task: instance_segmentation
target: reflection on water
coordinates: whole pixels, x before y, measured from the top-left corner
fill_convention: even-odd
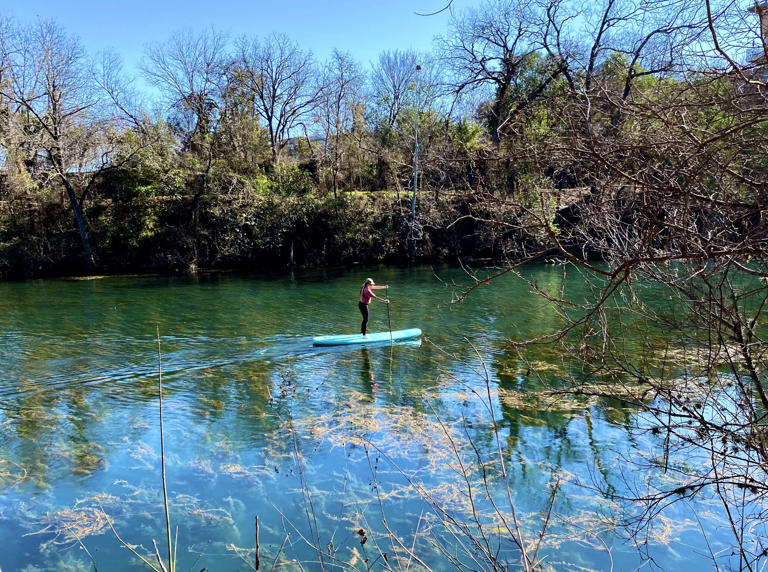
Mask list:
[[[2,426],[0,457],[0,540],[19,549],[0,554],[2,570],[110,569],[135,570],[137,563],[109,531],[107,516],[124,539],[148,554],[164,537],[159,455],[156,328],[161,332],[167,462],[172,524],[178,527],[180,569],[242,570],[255,561],[255,517],[259,518],[262,563],[301,561],[308,568],[342,562],[366,568],[423,560],[436,569],[456,569],[450,558],[470,558],[452,547],[445,519],[470,522],[474,515],[489,527],[500,559],[518,563],[519,550],[507,533],[511,497],[527,539],[536,537],[556,482],[555,515],[543,551],[554,568],[634,568],[643,561],[601,515],[610,515],[612,504],[591,491],[593,483],[617,492],[625,487],[620,458],[657,446],[631,429],[633,412],[602,400],[550,400],[538,392],[539,376],[555,378],[563,373],[562,357],[546,348],[524,364],[509,348],[507,338],[544,334],[558,326],[558,317],[518,279],[503,278],[455,306],[446,283],[463,278],[457,270],[385,269],[349,272],[319,271],[280,276],[205,275],[195,278],[116,277],[89,281],[50,280],[0,284],[0,310],[6,326],[0,334],[0,422]],[[312,335],[356,332],[358,285],[374,271],[376,280],[390,284],[392,328],[422,328],[425,340],[356,348],[312,348]],[[692,569],[708,561],[690,514],[670,513],[669,529],[648,540],[655,560],[665,568]],[[558,268],[539,267],[529,275],[543,290],[557,295],[566,279]],[[371,305],[371,330],[387,329],[386,307]],[[487,383],[480,359],[489,367]]]

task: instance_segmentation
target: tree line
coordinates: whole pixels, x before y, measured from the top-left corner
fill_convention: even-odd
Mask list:
[[[641,3],[613,0],[598,5],[574,0],[535,3],[495,0],[455,15],[432,52],[386,51],[366,70],[351,54],[337,51],[320,63],[309,52],[283,34],[230,38],[214,30],[178,32],[147,47],[140,72],[153,94],[141,93],[115,53],[86,54],[80,42],[51,20],[20,24],[7,15],[0,22],[0,148],[2,152],[0,275],[18,276],[92,269],[179,268],[264,263],[271,264],[403,260],[405,236],[415,235],[418,257],[506,257],[539,244],[560,205],[551,190],[599,186],[604,169],[589,159],[595,143],[626,141],[636,127],[630,107],[691,89],[689,64],[710,65],[706,9],[669,0]],[[411,220],[407,202],[415,184],[419,195],[417,220]],[[414,178],[414,147],[418,135],[420,167]],[[531,220],[544,216],[548,224],[531,231]]]
[[[140,92],[115,53],[86,54],[78,40],[52,21],[20,24],[7,15],[0,23],[0,147],[3,159],[0,246],[3,275],[13,276],[78,269],[181,268],[262,263],[271,264],[403,260],[406,235],[416,236],[416,255],[424,257],[519,259],[556,248],[606,256],[617,242],[608,230],[580,229],[586,195],[604,196],[676,181],[723,185],[722,172],[704,174],[715,165],[732,160],[690,148],[746,136],[754,149],[759,123],[740,125],[751,101],[761,96],[759,71],[745,59],[744,46],[760,47],[758,18],[735,6],[694,5],[677,0],[583,2],[579,0],[539,1],[493,0],[454,16],[432,52],[386,51],[366,71],[352,54],[335,51],[324,63],[283,34],[229,38],[216,30],[181,31],[146,47],[141,73],[156,97]],[[409,199],[414,186],[418,192],[417,220],[410,220]],[[419,170],[413,170],[417,138]]]

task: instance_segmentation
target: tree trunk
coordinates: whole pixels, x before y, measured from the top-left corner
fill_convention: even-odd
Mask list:
[[[63,182],[72,208],[82,244],[86,266],[89,270],[95,268],[95,264],[88,238],[86,225],[82,207],[78,200],[74,189],[68,180],[64,177],[62,177]]]

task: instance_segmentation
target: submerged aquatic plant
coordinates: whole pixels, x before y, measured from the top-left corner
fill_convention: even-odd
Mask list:
[[[414,414],[413,408],[393,405],[382,411],[364,395],[351,391],[348,401],[337,411],[303,419],[300,426],[303,434],[336,448],[343,448],[349,464],[367,463],[371,477],[370,494],[355,489],[353,476],[348,472],[344,475],[345,506],[350,511],[339,515],[342,526],[338,536],[334,533],[324,540],[316,530],[311,485],[302,472],[301,485],[310,532],[304,541],[313,546],[320,558],[330,558],[329,562],[367,569],[376,562],[386,569],[407,570],[415,564],[430,570],[426,562],[436,556],[460,569],[502,569],[515,565],[527,571],[545,569],[540,554],[548,536],[554,506],[561,484],[559,476],[553,479],[543,514],[519,515],[508,480],[504,449],[493,403],[498,397],[483,361],[483,392],[472,387],[462,396],[462,401],[475,400],[484,412],[495,442],[487,458],[470,436],[468,419],[446,421],[431,405],[428,412]],[[424,502],[412,517],[398,513],[395,507],[414,497]],[[299,471],[303,468],[298,432],[291,428]],[[360,531],[360,547],[349,546],[349,541],[341,542],[349,531]],[[410,527],[407,537],[393,523],[404,518]],[[408,459],[421,459],[415,467]],[[378,516],[372,521],[371,510]]]

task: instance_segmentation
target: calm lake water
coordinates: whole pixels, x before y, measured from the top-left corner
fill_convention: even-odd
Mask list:
[[[520,279],[509,275],[473,293],[463,304],[452,304],[453,282],[471,282],[460,270],[382,268],[350,271],[311,271],[273,276],[217,274],[188,277],[113,277],[91,280],[45,280],[0,284],[0,422],[2,426],[0,457],[0,570],[136,570],[142,565],[117,539],[116,534],[143,554],[151,553],[153,538],[166,555],[158,414],[158,328],[162,346],[166,463],[171,525],[178,533],[178,570],[254,570],[258,516],[261,569],[331,569],[335,567],[419,569],[417,558],[437,570],[456,570],[454,559],[469,563],[473,543],[461,533],[461,523],[473,522],[466,481],[473,483],[472,501],[490,542],[513,568],[520,558],[483,485],[510,523],[510,497],[527,542],[537,539],[555,482],[560,482],[542,552],[555,570],[629,570],[645,566],[624,530],[612,527],[615,505],[594,492],[593,485],[619,492],[626,487],[626,459],[661,447],[637,429],[637,415],[613,402],[541,399],[541,384],[512,350],[508,340],[550,332],[559,324],[555,312]],[[714,551],[728,536],[715,509],[704,504],[680,505],[665,513],[666,526],[647,533],[645,550],[665,570],[698,570],[712,565],[696,518],[707,528]],[[311,335],[358,332],[357,292],[367,275],[390,287],[392,329],[422,328],[422,342],[365,348],[313,349]],[[579,278],[551,265],[525,271],[542,288],[556,293],[565,280],[571,297],[579,294]],[[555,377],[562,358],[543,348],[533,365]],[[371,304],[371,332],[388,329],[386,305]]]

